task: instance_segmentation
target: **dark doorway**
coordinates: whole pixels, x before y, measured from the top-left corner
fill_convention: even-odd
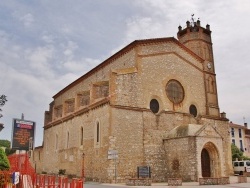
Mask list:
[[[210,159],[208,151],[205,149],[203,149],[201,153],[201,161],[202,173],[202,177],[211,177],[210,163]]]

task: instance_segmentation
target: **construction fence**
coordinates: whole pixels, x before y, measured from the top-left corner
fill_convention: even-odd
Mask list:
[[[36,174],[34,169],[31,165],[29,161],[29,156],[26,154],[14,154],[10,156],[8,156],[11,168],[7,171],[1,171],[0,169],[0,188],[83,188],[83,178],[76,178],[70,179],[66,176],[51,175],[43,174]]]
[[[15,178],[13,174],[15,174],[8,171],[0,171],[0,188],[83,188],[83,180],[79,178],[77,178],[69,179],[68,177],[52,175],[44,175],[34,174],[34,176],[33,177],[29,175],[25,174],[19,174],[18,179]]]

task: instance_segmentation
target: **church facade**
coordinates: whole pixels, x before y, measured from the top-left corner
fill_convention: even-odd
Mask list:
[[[177,39],[172,37],[141,40],[137,40],[131,43],[87,73],[64,88],[55,95],[48,111],[45,112],[44,136],[43,147],[34,152],[33,160],[37,167],[37,172],[57,173],[61,169],[65,169],[67,174],[83,176],[88,180],[104,182],[122,182],[127,178],[137,177],[137,166],[148,166],[151,170],[151,177],[153,181],[165,181],[170,177],[182,177],[183,181],[197,181],[201,177],[227,177],[231,171],[231,159],[230,136],[228,132],[228,120],[219,109],[210,26],[201,27],[199,19],[191,24],[188,20],[186,28],[178,27]]]

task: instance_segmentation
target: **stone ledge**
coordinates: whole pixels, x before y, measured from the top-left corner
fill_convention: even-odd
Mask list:
[[[151,186],[152,182],[152,181],[151,179],[139,178],[129,178],[131,179],[126,179],[126,185],[131,186]]]
[[[230,180],[229,177],[222,177],[218,179],[218,183],[219,185],[223,185],[230,184]]]
[[[168,186],[182,186],[182,178],[168,178]]]
[[[205,177],[203,178],[199,178],[199,185],[221,185],[230,184],[229,177],[223,177],[217,178],[209,177]]]
[[[247,176],[245,176],[239,175],[238,178],[238,183],[247,183]]]
[[[199,178],[199,185],[218,185],[218,179],[220,178],[216,178],[208,177],[206,178]]]

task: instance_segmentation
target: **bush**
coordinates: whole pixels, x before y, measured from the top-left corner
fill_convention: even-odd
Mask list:
[[[0,148],[0,170],[9,170],[10,166],[10,164],[5,152],[4,152],[2,148]]]
[[[5,147],[5,149],[6,147],[5,152],[7,156],[12,154],[15,153],[16,150],[10,148],[11,146],[11,142],[7,140],[0,140],[0,147]]]
[[[66,171],[66,169],[59,169],[59,173],[57,174],[61,175],[65,175]]]

